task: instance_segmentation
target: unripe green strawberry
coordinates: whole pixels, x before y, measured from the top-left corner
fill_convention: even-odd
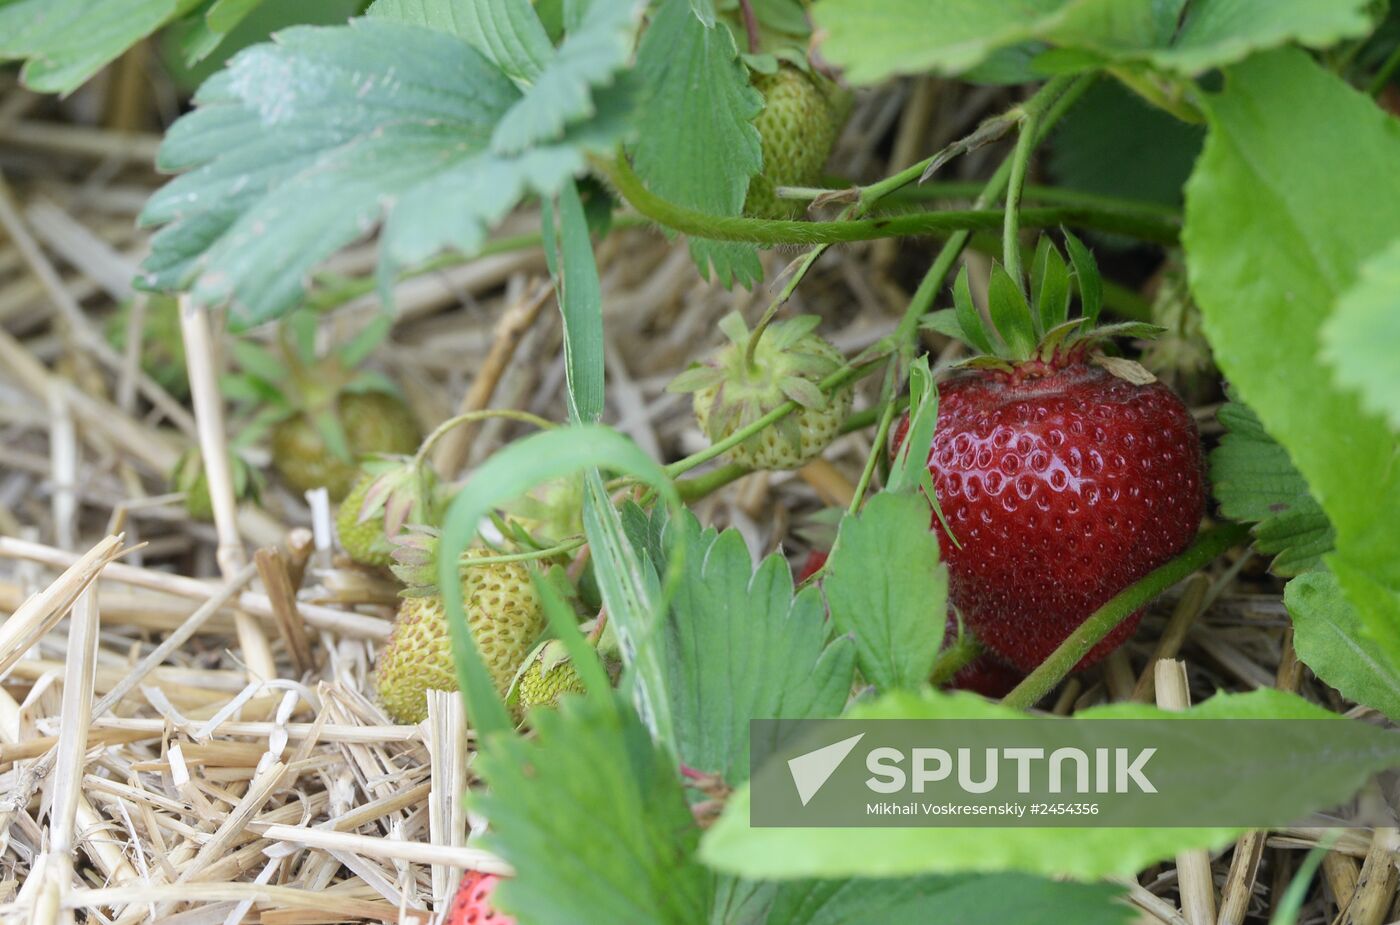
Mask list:
[[[513,703],[517,719],[522,719],[535,707],[555,707],[563,694],[584,694],[586,689],[563,644],[556,640],[549,640],[538,647],[527,659],[517,674],[508,700]]]
[[[404,598],[399,608],[393,631],[376,664],[375,681],[378,694],[390,716],[400,723],[420,723],[427,715],[425,692],[430,689],[456,691],[458,686],[444,604],[440,594],[433,592]],[[462,575],[462,589],[468,625],[485,664],[500,693],[504,694],[545,626],[545,617],[529,570],[523,563],[511,562],[464,568]]]
[[[783,61],[773,75],[754,74],[753,85],[765,96],[765,107],[753,121],[760,135],[763,164],[762,172],[752,178],[744,207],[744,214],[754,218],[793,219],[800,215],[803,207],[800,201],[778,199],[775,188],[782,186],[814,186],[818,181],[835,143],[843,116],[837,85],[826,78]]]
[[[669,387],[671,391],[694,391],[694,411],[699,425],[713,443],[724,440],[792,399],[801,407],[728,451],[731,461],[752,469],[796,469],[820,453],[837,435],[850,410],[853,396],[849,385],[824,395],[816,384],[843,365],[841,353],[813,332],[819,320],[813,316],[802,316],[770,325],[757,342],[751,364],[745,355],[750,333],[739,314],[733,313],[719,324],[730,341],[713,360],[683,372]]]
[[[376,391],[342,393],[337,401],[335,415],[342,429],[349,457],[338,455],[312,413],[300,412],[279,422],[272,432],[272,464],[288,484],[300,491],[326,486],[332,500],[343,499],[353,486],[359,472],[356,461],[360,456],[371,453],[411,453],[417,448],[420,433],[410,410],[402,400],[391,394]]]
[[[180,456],[170,476],[171,487],[176,491],[183,492],[186,511],[195,521],[213,522],[213,508],[201,454],[197,448],[188,450]],[[230,452],[230,473],[233,483],[235,501],[251,500],[256,501],[260,498],[262,483],[260,476],[235,452]]]
[[[406,524],[435,525],[438,506],[438,482],[434,471],[415,457],[382,455],[369,458],[361,467],[360,476],[337,510],[337,531],[341,544],[352,559],[366,565],[386,567],[391,564],[394,540]]]

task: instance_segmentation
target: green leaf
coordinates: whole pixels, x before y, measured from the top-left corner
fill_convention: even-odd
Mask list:
[[[1081,300],[1081,309],[1088,328],[1096,325],[1102,308],[1103,284],[1093,254],[1073,233],[1065,232],[1065,238]]]
[[[752,88],[729,29],[715,23],[708,26],[692,11],[689,0],[662,0],[640,44],[636,68],[645,91],[637,121],[637,138],[631,149],[635,168],[653,192],[680,205],[722,217],[740,215],[750,179],[763,166],[758,134],[751,121],[763,107],[762,97]],[[733,279],[749,286],[763,275],[753,245],[692,240],[690,252],[704,275],[708,268],[727,286]]]
[[[1243,60],[1254,52],[1294,43],[1317,48],[1328,47],[1343,39],[1363,36],[1373,27],[1368,11],[1370,0],[1329,0],[1325,4],[1309,0],[1198,0],[1189,5],[1187,15],[1170,47],[1152,50],[1147,59],[1158,67],[1183,74],[1192,75]]]
[[[1030,309],[1020,283],[1014,280],[1000,264],[994,264],[991,271],[987,294],[989,314],[997,331],[1006,343],[1011,359],[1027,359],[1033,353],[1036,345],[1036,335]]]
[[[483,737],[513,728],[466,625],[457,562],[474,538],[481,523],[496,505],[521,497],[537,484],[601,467],[634,477],[656,489],[663,500],[674,509],[680,509],[680,498],[664,470],[631,442],[611,429],[592,424],[541,432],[511,444],[494,453],[456,494],[445,515],[438,559],[438,579],[448,617],[460,685],[473,726]],[[589,533],[590,544],[600,539],[604,544],[594,548],[595,556],[607,553],[607,531],[595,529]],[[625,621],[630,614],[622,612],[612,615],[615,621]],[[624,656],[633,654],[624,647]]]
[[[1332,316],[1322,329],[1323,356],[1333,366],[1338,383],[1359,391],[1364,406],[1372,412],[1385,416],[1394,430],[1400,430],[1400,353],[1400,239],[1378,256],[1370,260],[1361,268],[1359,281],[1341,296]]]
[[[529,192],[551,195],[585,166],[585,151],[610,149],[625,128],[618,110],[572,126],[563,139],[512,155],[489,149],[491,131],[523,97],[515,85],[469,45],[456,37],[383,20],[358,20],[346,27],[287,29],[276,42],[247,49],[199,90],[196,110],[174,123],[161,150],[161,167],[185,172],[153,196],[142,216],[144,223],[169,225],[156,236],[141,284],[154,289],[190,288],[197,302],[216,305],[231,300],[236,319],[248,325],[281,315],[300,301],[305,280],[317,263],[386,219],[380,238],[382,279],[399,266],[417,263],[448,246],[470,254],[483,244],[487,228]]]
[[[1307,484],[1292,463],[1286,450],[1270,438],[1251,409],[1235,400],[1221,407],[1217,415],[1227,432],[1210,456],[1210,480],[1222,514],[1234,520],[1258,524],[1254,529],[1258,551],[1275,556],[1270,568],[1277,575],[1289,577],[1321,566],[1321,557],[1334,548],[1335,535],[1325,513],[1308,491]]]
[[[1115,81],[1097,81],[1062,119],[1050,139],[1047,168],[1059,184],[1089,193],[1179,207],[1183,197],[1183,188],[1204,140],[1204,127],[1185,123],[1150,105]]]
[[[955,280],[953,291],[956,315],[963,332],[963,339],[980,351],[985,354],[1000,354],[994,348],[982,318],[975,306],[971,296],[968,267],[964,265]]]
[[[26,86],[37,92],[70,93],[125,50],[194,4],[172,0],[0,0],[0,61],[26,60],[21,76]]]
[[[718,535],[712,530],[703,530],[688,512],[670,523],[669,529],[686,531],[686,560],[666,624],[667,681],[681,762],[697,770],[720,774],[733,785],[749,778],[750,719],[830,717],[839,714],[845,705],[853,674],[854,648],[846,638],[829,642],[820,592],[813,586],[794,596],[791,572],[785,560],[775,552],[754,569],[742,536],[733,528]]]
[[[1400,547],[1394,525],[1400,521],[1400,469],[1395,466],[1397,439],[1381,417],[1364,411],[1356,394],[1340,388],[1319,355],[1319,331],[1340,296],[1356,283],[1362,265],[1400,236],[1400,174],[1387,166],[1400,161],[1400,124],[1300,51],[1282,51],[1260,56],[1227,71],[1224,92],[1205,98],[1211,122],[1207,145],[1188,188],[1185,240],[1191,280],[1217,362],[1272,436],[1284,446],[1336,530],[1336,552],[1326,557],[1345,595],[1391,665],[1400,662]]]
[[[1035,37],[1037,27],[1064,4],[1065,0],[1005,0],[995,3],[960,0],[821,0],[812,8],[816,28],[828,35],[821,47],[823,56],[844,69],[846,79],[855,84],[875,84],[895,74],[931,71],[953,75],[979,64],[994,51]]]
[[[565,363],[570,417],[574,423],[598,421],[604,409],[605,371],[601,284],[583,207],[575,184],[567,183],[559,197],[560,232],[558,237],[562,253],[557,256],[553,265],[564,336]],[[546,222],[553,224],[552,209],[545,213]]]
[[[1294,645],[1299,658],[1323,681],[1351,700],[1378,710],[1393,719],[1400,718],[1400,674],[1366,634],[1357,613],[1344,599],[1335,576],[1326,569],[1307,573],[1291,580],[1285,588],[1285,602],[1294,625]]]
[[[930,331],[961,341],[965,341],[965,334],[957,315],[956,309],[942,309],[925,314],[920,321],[920,329]]]
[[[655,738],[670,751],[676,750],[676,733],[668,694],[661,632],[669,589],[686,557],[682,546],[675,549],[671,556],[667,590],[659,586],[654,569],[643,561],[631,543],[597,469],[587,472],[583,514],[585,532],[595,565],[594,572],[611,628],[618,640],[625,662],[635,677],[635,706]],[[648,459],[653,473],[662,471]]]
[[[613,925],[624,922],[690,925],[707,920],[712,876],[693,859],[698,832],[669,757],[650,738],[632,710],[615,695],[605,699],[566,697],[557,710],[536,711],[534,739],[497,735],[485,744],[476,765],[489,786],[471,801],[490,823],[488,845],[516,869],[516,876],[502,882],[493,895],[492,904],[523,921],[548,925]]]
[[[1041,335],[1067,321],[1071,297],[1070,278],[1064,259],[1049,237],[1045,235],[1039,242],[1031,273],[1032,288],[1039,327],[1037,333]]]
[[[592,3],[578,26],[570,30],[559,47],[534,76],[526,94],[501,119],[492,133],[491,147],[501,154],[516,154],[546,142],[556,142],[563,138],[567,125],[596,117],[601,103],[595,97],[595,90],[613,84],[618,73],[625,66],[632,51],[641,5],[635,0],[612,0]],[[529,11],[542,40],[543,30],[533,12]]]
[[[925,499],[936,508],[937,502],[927,464],[929,452],[924,448],[931,447],[936,428],[939,399],[936,383],[926,356],[921,356],[909,368],[909,424],[903,441],[899,446],[886,481],[886,490],[890,492],[912,492],[923,489]]]
[[[1082,68],[1106,61],[1131,62],[1190,76],[1241,60],[1254,52],[1294,42],[1318,48],[1363,35],[1371,28],[1367,0],[1196,0],[1187,6],[1184,0],[1003,0],[993,3],[964,0],[819,0],[813,11],[818,28],[827,34],[822,54],[845,69],[847,79],[856,84],[877,83],[892,75],[931,71],[955,75],[981,64],[997,52],[1035,39],[1051,42],[1059,51],[1051,53]],[[1188,14],[1178,30],[1177,17],[1185,6]],[[938,23],[937,31],[929,32],[928,23]]]
[[[750,877],[891,876],[941,872],[1010,871],[1083,880],[1135,875],[1144,867],[1187,850],[1219,847],[1239,836],[1239,828],[1097,827],[1059,828],[753,828],[749,823],[750,794],[747,784],[734,794],[721,817],[701,841],[701,859],[720,871],[742,871]],[[1247,694],[1219,694],[1183,713],[1172,714],[1147,705],[1119,703],[1082,711],[1073,721],[1101,719],[1302,719],[1347,721],[1292,694],[1262,688]],[[1025,714],[969,694],[897,692],[853,709],[850,715],[865,719],[964,719],[987,720],[1025,718]],[[1293,791],[1316,799],[1304,812],[1350,796],[1371,773],[1352,754],[1325,757],[1309,767],[1310,780]],[[1231,766],[1250,763],[1250,755],[1216,749],[1200,765],[1202,774],[1229,775]],[[1255,767],[1237,773],[1259,773]],[[1002,921],[1022,921],[1014,915]]]
[[[823,582],[833,623],[840,631],[854,636],[859,667],[866,680],[880,690],[913,689],[926,684],[942,640],[946,618],[947,568],[940,563],[938,540],[932,531],[928,502],[914,494],[896,494],[886,491],[871,497],[860,514],[843,517]]]
[[[1071,922],[1077,925],[1127,925],[1137,917],[1123,900],[1123,889],[1114,885],[1061,883],[1019,874],[1002,874],[985,876],[965,875],[926,876],[896,879],[808,880],[783,883],[765,925],[862,925],[873,922],[890,925],[1057,925]]]
[[[375,0],[366,15],[420,26],[455,35],[467,41],[495,64],[503,72],[518,82],[529,82],[538,78],[553,53],[553,47],[529,0],[476,0],[467,4],[451,0]]]

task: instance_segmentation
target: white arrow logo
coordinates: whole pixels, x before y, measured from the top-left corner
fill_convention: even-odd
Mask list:
[[[802,804],[805,807],[865,735],[862,733],[804,754],[789,760],[788,765]]]

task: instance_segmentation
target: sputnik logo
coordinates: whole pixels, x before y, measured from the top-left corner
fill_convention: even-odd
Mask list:
[[[788,765],[802,805],[806,806],[853,750],[863,737],[862,733],[795,757],[789,760]]]

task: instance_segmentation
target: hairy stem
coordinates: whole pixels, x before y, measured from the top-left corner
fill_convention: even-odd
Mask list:
[[[1132,614],[1170,587],[1207,564],[1249,536],[1248,525],[1226,524],[1203,532],[1183,553],[1124,589],[1089,616],[1051,655],[1003,699],[1002,703],[1020,709],[1029,709],[1057,686],[1089,651]]]
[[[433,446],[448,432],[460,424],[492,418],[503,418],[531,424],[543,430],[554,429],[557,425],[553,422],[528,412],[506,409],[485,409],[465,413],[452,417],[441,423],[423,441],[415,455],[414,463],[423,464]]]
[[[1007,272],[1023,292],[1028,291],[1022,272],[1019,227],[1021,198],[1031,154],[1035,146],[1040,114],[1037,109],[1028,109],[1022,123],[1012,158],[1004,213],[1003,234],[1003,262]]]
[[[949,237],[915,292],[897,330],[896,337],[902,352],[911,357],[919,319],[927,312],[944,285],[950,271],[971,237],[971,231],[960,231]],[[1077,78],[1056,96],[1050,96],[1051,84],[1046,85],[1024,105],[1028,108],[1045,106],[1045,113],[1032,137],[1037,144],[1093,83],[1094,74]],[[1010,180],[1012,164],[1008,158],[985,184],[982,192],[974,203],[975,209],[984,209],[1003,194]],[[1027,216],[1024,211],[1021,216],[1024,223]]]
[[[954,237],[978,230],[999,230],[1003,224],[1003,210],[986,208],[990,198],[975,209],[926,212],[825,222],[757,219],[712,215],[678,205],[650,192],[623,157],[612,162],[596,164],[623,197],[644,216],[675,231],[715,240],[747,242],[762,245],[822,245],[896,237],[919,236]],[[1023,210],[1020,221],[1024,226],[1038,228],[1074,225],[1165,244],[1175,243],[1180,235],[1177,222],[1142,214],[1116,213],[1078,206],[1061,206]],[[1005,189],[1006,175],[1002,175],[997,195]]]
[[[949,683],[960,670],[968,665],[982,653],[982,646],[969,632],[965,632],[954,643],[941,651],[934,662],[930,677],[930,683],[937,688]]]

